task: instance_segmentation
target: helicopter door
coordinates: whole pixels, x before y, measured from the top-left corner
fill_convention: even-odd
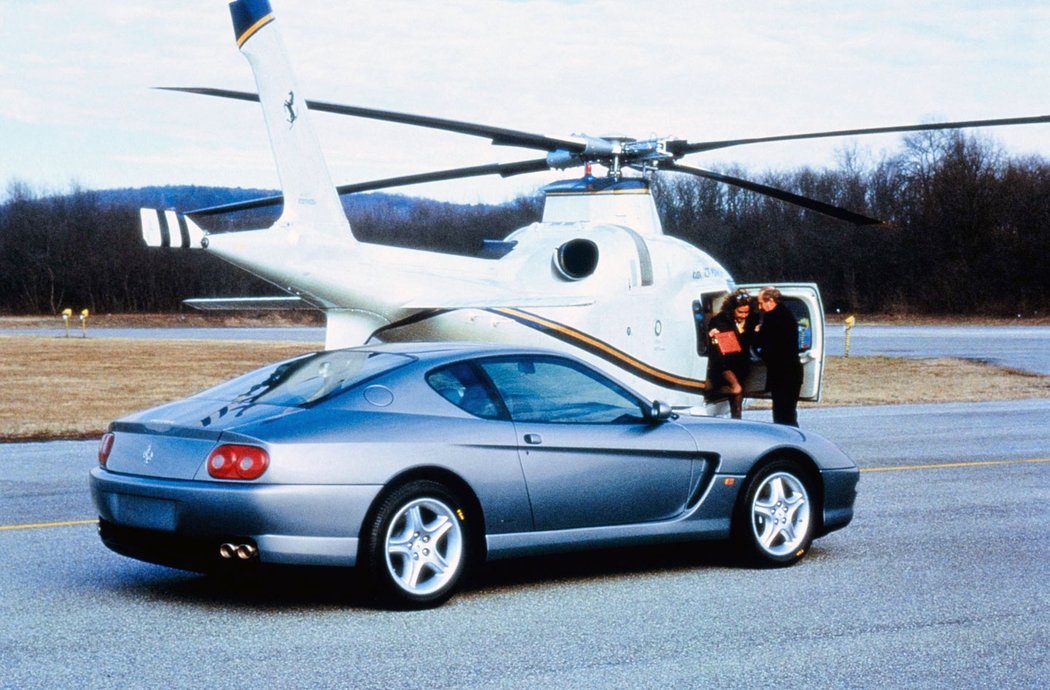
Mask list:
[[[825,357],[824,312],[819,290],[815,283],[772,285],[781,291],[784,303],[792,312],[799,323],[799,355],[803,365],[803,382],[800,394],[800,400],[816,401],[820,399]],[[751,371],[745,384],[746,397],[759,398],[769,398],[770,394],[765,390],[766,376],[766,366],[757,357],[753,357]],[[737,285],[741,289],[745,289],[755,296],[765,285]]]

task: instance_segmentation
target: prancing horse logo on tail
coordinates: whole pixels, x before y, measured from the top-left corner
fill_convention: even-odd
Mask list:
[[[288,95],[288,99],[284,102],[284,106],[289,114],[287,119],[291,129],[298,117],[295,108],[294,101],[295,99],[294,92],[290,91]]]

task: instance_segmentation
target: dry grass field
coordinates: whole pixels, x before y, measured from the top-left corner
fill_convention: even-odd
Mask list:
[[[39,336],[0,336],[0,440],[91,437],[101,434],[111,420],[133,411],[182,397],[267,363],[315,349],[310,343],[115,339],[72,338]]]
[[[879,404],[962,402],[1040,398],[1050,397],[1050,376],[1038,374],[953,358],[917,359],[877,356],[873,357],[829,357],[826,362],[826,376],[822,402],[815,406],[833,406]]]
[[[311,350],[311,343],[240,341],[214,341],[156,340],[0,335],[0,441],[95,437],[101,434],[110,420],[130,412],[182,397],[264,364]],[[993,400],[1050,397],[1050,377],[952,359],[918,360],[881,357],[828,358],[823,406]]]

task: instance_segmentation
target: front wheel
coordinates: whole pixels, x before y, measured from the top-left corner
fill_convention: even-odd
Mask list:
[[[382,501],[368,535],[365,554],[368,574],[376,591],[385,603],[407,608],[422,608],[441,604],[453,594],[467,566],[469,554],[469,540],[464,523],[465,515],[462,501],[442,484],[430,481],[416,481],[396,489]]]
[[[788,461],[777,461],[762,469],[750,483],[735,520],[736,539],[745,557],[755,564],[767,566],[786,566],[797,562],[808,550],[813,538],[813,506],[806,476],[795,463]]]

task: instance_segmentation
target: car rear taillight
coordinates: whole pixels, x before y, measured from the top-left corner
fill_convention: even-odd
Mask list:
[[[269,464],[269,458],[267,452],[260,447],[235,444],[224,444],[215,449],[209,456],[207,463],[209,475],[215,478],[241,480],[252,480],[257,478],[265,472]]]
[[[114,433],[107,432],[101,437],[98,453],[98,459],[100,466],[105,466],[113,446],[115,438]]]

